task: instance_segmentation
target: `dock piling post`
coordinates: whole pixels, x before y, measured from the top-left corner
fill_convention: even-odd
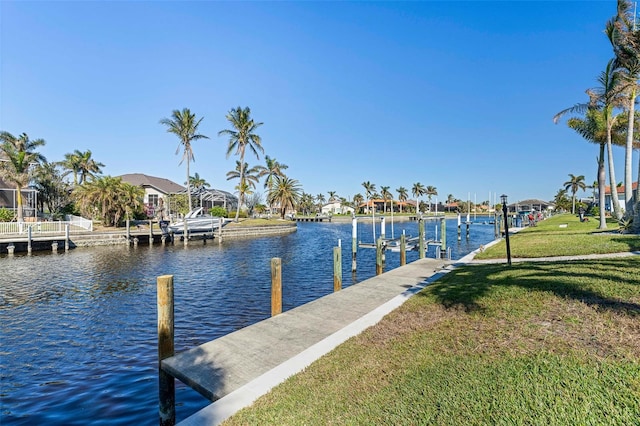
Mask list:
[[[126,221],[126,236],[127,240],[130,240],[131,237],[130,232],[130,221],[128,218]]]
[[[419,221],[419,258],[422,259],[425,257],[425,236],[424,221],[420,216]]]
[[[28,238],[27,250],[28,254],[31,254],[32,250],[32,227],[30,226],[28,226],[27,234]]]
[[[376,242],[376,275],[379,275],[383,273],[383,266],[382,253],[383,249],[382,244],[382,239],[383,238],[379,237]]]
[[[149,223],[149,244],[150,246],[153,245],[154,240],[153,233],[153,222],[150,218]]]
[[[58,247],[58,242],[56,241],[55,240],[52,244],[52,251],[53,253],[57,253]]]
[[[218,220],[219,221],[218,225],[218,242],[221,243],[222,241],[222,233],[223,219],[224,221],[223,217],[219,217]]]
[[[446,252],[446,220],[444,216],[441,220],[441,249]]]
[[[161,366],[161,361],[174,355],[174,296],[173,275],[165,275],[157,277],[157,299],[158,321],[158,360],[159,382],[159,422],[160,426],[171,426],[175,425],[175,379],[168,373],[164,371]]]
[[[458,241],[461,241],[461,215],[462,214],[458,213],[457,221],[457,225]]]
[[[400,238],[400,265],[403,266],[406,264],[406,248],[405,243],[406,245],[406,240],[404,230]]]
[[[470,237],[470,221],[467,221],[466,224],[466,239],[469,239]]]
[[[271,258],[271,276],[272,280],[271,299],[271,315],[274,316],[280,314],[282,311],[282,291],[281,268],[281,258]]]
[[[356,268],[357,246],[357,218],[354,216],[352,219],[352,269],[351,267],[352,272],[356,272]]]
[[[183,220],[183,241],[184,247],[187,247],[188,243],[188,233],[186,216]]]
[[[333,272],[334,292],[340,291],[342,287],[342,268],[341,251],[341,247],[339,243],[339,246],[333,248]]]
[[[15,247],[14,243],[9,243],[8,247],[7,245],[7,250],[9,255],[14,255]]]
[[[382,239],[384,246],[386,237],[386,232],[385,227],[386,229],[385,217],[381,215],[381,228],[380,235]],[[382,255],[381,253],[382,259],[383,266],[386,262],[386,251],[383,246]]]
[[[70,248],[70,225],[71,224],[67,223],[65,225],[65,251],[68,251]]]

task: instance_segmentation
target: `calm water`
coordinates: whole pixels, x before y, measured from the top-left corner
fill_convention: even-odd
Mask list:
[[[343,287],[351,285],[375,275],[375,249],[360,249],[358,253],[358,273],[351,275],[351,223],[298,223],[298,232],[285,236],[226,241],[222,244],[194,242],[185,249],[182,245],[129,247],[121,246],[82,248],[59,254],[41,253],[0,257],[0,424],[61,425],[83,424],[157,424],[157,357],[156,276],[174,274],[176,352],[182,351],[264,319],[270,315],[270,258],[282,257],[283,311],[331,293],[333,288],[332,248],[343,239]],[[457,259],[493,239],[493,225],[472,225],[470,239],[457,242],[457,221],[449,220],[447,235],[453,258]],[[193,390],[176,381],[177,421],[182,420],[210,403]],[[394,234],[417,235],[417,222],[394,224]],[[366,243],[373,240],[371,225],[359,224],[358,239]],[[387,252],[386,270],[399,267],[399,253]],[[435,223],[426,222],[427,238],[435,237]],[[407,252],[407,263],[418,259],[418,252]],[[386,237],[391,237],[391,222],[387,219]]]

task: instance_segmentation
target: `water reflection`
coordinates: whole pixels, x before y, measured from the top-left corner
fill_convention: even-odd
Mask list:
[[[270,315],[270,261],[272,257],[282,257],[283,311],[333,292],[332,249],[340,238],[343,243],[343,287],[351,285],[375,275],[375,251],[362,249],[358,251],[358,272],[351,275],[351,223],[299,223],[297,233],[284,236],[225,241],[222,245],[216,243],[167,246],[114,246],[77,249],[64,253],[39,253],[0,258],[0,341],[2,345],[0,360],[1,424],[157,424],[156,276],[174,274],[175,289],[176,351],[182,351],[264,319]],[[456,225],[451,221],[448,232],[454,259],[493,239],[493,226],[473,227],[470,240],[455,241]],[[177,384],[178,421],[207,405],[207,401],[190,388]],[[394,224],[397,237],[404,229],[407,235],[417,235],[417,223]],[[370,242],[372,238],[371,225],[361,225],[357,240]],[[386,270],[399,266],[399,253],[388,252]],[[417,252],[407,252],[408,263],[418,258]],[[434,226],[427,226],[428,236],[433,236]]]

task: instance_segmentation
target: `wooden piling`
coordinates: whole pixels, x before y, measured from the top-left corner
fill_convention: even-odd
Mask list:
[[[342,270],[341,251],[341,247],[333,247],[333,274],[334,288],[334,292],[340,291],[342,287]]]
[[[470,223],[468,220],[466,223],[466,238],[469,239],[470,237]]]
[[[356,272],[356,267],[357,261],[356,263],[357,251],[357,218],[353,216],[352,221],[352,269],[351,267],[352,272]]]
[[[441,220],[441,248],[445,253],[446,251],[446,220],[444,216]]]
[[[186,216],[183,220],[183,244],[185,248],[188,244],[188,233]]]
[[[150,246],[153,245],[154,240],[153,233],[153,221],[151,220],[149,220],[149,244]]]
[[[126,221],[126,236],[127,240],[130,240],[131,235],[130,234],[130,221],[128,218]]]
[[[57,253],[58,247],[58,243],[57,241],[52,243],[52,251],[53,253]]]
[[[28,238],[27,251],[30,254],[32,251],[32,226],[28,226],[27,233]]]
[[[378,238],[376,241],[376,275],[379,275],[383,273],[383,266],[382,253],[383,249],[382,244],[382,238]]]
[[[400,238],[400,266],[402,266],[406,264],[406,248],[405,243],[406,245],[406,240],[404,232],[403,233]]]
[[[462,214],[458,213],[457,222],[457,227],[458,241],[461,241],[461,215]]]
[[[65,251],[68,251],[70,248],[70,225],[71,224],[67,223],[65,225]]]
[[[157,277],[157,300],[158,322],[158,360],[159,382],[159,422],[160,426],[171,426],[175,425],[175,379],[161,368],[161,361],[174,355],[174,296],[173,275],[165,275]]]
[[[418,224],[419,226],[419,258],[422,259],[425,257],[425,236],[424,221],[421,217]]]
[[[271,276],[272,280],[271,299],[271,315],[274,316],[280,314],[282,311],[282,291],[281,268],[281,258],[271,258]]]

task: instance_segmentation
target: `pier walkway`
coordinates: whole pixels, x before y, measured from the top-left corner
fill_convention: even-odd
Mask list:
[[[181,426],[217,425],[240,409],[248,406],[272,388],[298,372],[351,337],[376,323],[429,283],[453,268],[451,261],[424,258],[374,277],[199,346],[165,359],[161,363],[162,369],[215,402],[181,422]]]

